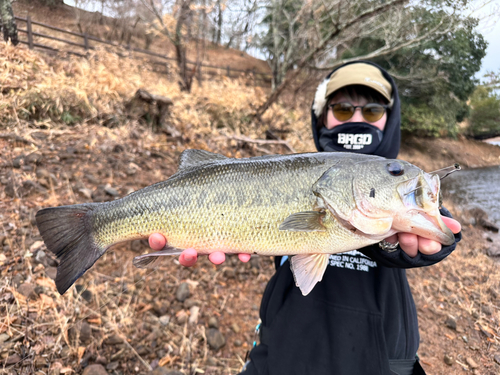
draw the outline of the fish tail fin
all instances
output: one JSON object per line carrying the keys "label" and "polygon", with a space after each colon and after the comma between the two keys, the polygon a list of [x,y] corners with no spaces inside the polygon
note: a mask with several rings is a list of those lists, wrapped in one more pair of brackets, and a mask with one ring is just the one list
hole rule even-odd
{"label": "fish tail fin", "polygon": [[100,246],[95,242],[92,231],[92,223],[91,219],[100,204],[94,203],[46,208],[38,211],[36,215],[36,222],[41,235],[46,245],[48,250],[55,254],[60,261],[57,269],[56,284],[57,289],[61,295],[81,276],[103,255],[107,248]]}

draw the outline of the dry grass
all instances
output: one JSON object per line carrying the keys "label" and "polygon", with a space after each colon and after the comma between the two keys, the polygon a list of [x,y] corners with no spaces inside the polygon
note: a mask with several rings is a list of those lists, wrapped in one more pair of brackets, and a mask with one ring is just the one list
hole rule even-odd
{"label": "dry grass", "polygon": [[[50,253],[42,262],[40,250],[45,251],[33,219],[38,208],[113,198],[103,192],[106,186],[114,187],[121,196],[174,174],[179,154],[186,148],[201,148],[237,157],[289,152],[290,147],[298,152],[314,150],[309,131],[309,108],[298,106],[292,110],[279,104],[274,105],[261,123],[255,123],[249,117],[255,107],[262,102],[265,93],[241,80],[208,82],[202,87],[195,86],[192,93],[180,93],[175,77],[158,75],[143,69],[140,62],[100,51],[87,60],[68,56],[46,57],[25,49],[1,44],[0,49],[0,187],[0,276],[0,335],[5,341],[0,344],[0,359],[6,373],[79,373],[88,363],[106,362],[125,374],[147,373],[151,367],[159,365],[189,373],[229,374],[238,372],[254,338],[253,329],[258,319],[258,304],[273,268],[270,258],[257,259],[253,264],[241,264],[232,257],[223,267],[215,267],[205,259],[192,269],[181,268],[173,258],[152,272],[132,268],[131,258],[147,249],[144,244],[120,245],[109,252],[79,281],[80,289],[73,288],[62,297],[57,292],[52,279],[55,268]],[[453,213],[464,225],[464,240],[454,254],[436,266],[408,271],[419,312],[422,336],[421,356],[428,371],[434,374],[463,373],[462,367],[472,371],[469,358],[481,366],[475,373],[498,373],[493,355],[500,353],[499,311],[500,277],[496,263],[484,254],[487,244],[480,229],[468,225],[468,216],[457,208]],[[402,157],[429,170],[450,165],[454,162],[471,165],[495,164],[500,156],[486,146],[460,140],[451,142],[420,142],[415,149],[406,144]],[[126,104],[139,88],[172,98],[174,104],[167,122],[182,134],[179,138],[153,132],[148,121],[127,112]],[[207,346],[208,320],[215,317],[227,342],[221,350],[215,351]],[[267,129],[280,130],[287,145],[249,142],[244,138],[263,139]],[[188,283],[191,293],[190,302],[179,302],[174,295],[182,282]],[[458,330],[450,330],[444,323],[449,315],[456,319]],[[454,363],[450,369],[443,361],[443,354],[452,355]],[[22,285],[33,285],[33,295],[22,290]]]}

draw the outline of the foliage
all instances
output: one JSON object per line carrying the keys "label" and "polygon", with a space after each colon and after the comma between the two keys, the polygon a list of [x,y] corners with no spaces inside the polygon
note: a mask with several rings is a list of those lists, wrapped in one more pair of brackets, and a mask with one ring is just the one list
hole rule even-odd
{"label": "foliage", "polygon": [[[455,136],[459,133],[458,123],[464,120],[470,111],[467,101],[479,81],[473,76],[480,70],[481,61],[485,54],[487,44],[481,34],[476,31],[477,20],[470,18],[456,19],[456,25],[454,29],[422,44],[411,48],[405,48],[391,55],[372,59],[391,72],[395,78],[398,85],[402,104],[402,129],[412,133],[430,136]],[[422,22],[427,22],[429,28],[443,18],[443,10],[434,11],[416,6],[413,10],[416,18]],[[376,47],[384,42],[375,38],[362,40],[356,45],[357,49],[349,51],[359,53]]]}
{"label": "foliage", "polygon": [[500,135],[500,95],[496,94],[494,90],[485,86],[478,86],[471,97],[471,105],[472,109],[470,119],[470,124],[468,128],[469,135],[479,139],[483,139],[498,136]]}

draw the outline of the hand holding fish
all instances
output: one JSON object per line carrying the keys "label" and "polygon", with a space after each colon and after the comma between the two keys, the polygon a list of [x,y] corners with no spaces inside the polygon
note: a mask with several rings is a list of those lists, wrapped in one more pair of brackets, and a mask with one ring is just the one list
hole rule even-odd
{"label": "hand holding fish", "polygon": [[[189,249],[184,250],[179,257],[179,263],[184,266],[189,267],[193,266],[197,261],[198,254],[196,250],[191,248],[187,248]],[[153,250],[158,251],[164,248],[167,242],[165,237],[159,233],[155,233],[149,236],[149,245]],[[213,264],[217,265],[222,264],[225,260],[225,253],[218,251],[209,254],[209,259]],[[238,254],[239,260],[245,263],[249,261],[252,255],[249,254]]]}
{"label": "hand holding fish", "polygon": [[[433,240],[410,233],[397,233],[385,239],[388,243],[394,243],[398,242],[402,250],[412,258],[416,256],[419,252],[426,255],[431,255],[440,251],[442,247],[441,243]],[[442,219],[448,228],[455,234],[459,233],[461,230],[461,226],[459,222],[454,219],[443,216]]]}

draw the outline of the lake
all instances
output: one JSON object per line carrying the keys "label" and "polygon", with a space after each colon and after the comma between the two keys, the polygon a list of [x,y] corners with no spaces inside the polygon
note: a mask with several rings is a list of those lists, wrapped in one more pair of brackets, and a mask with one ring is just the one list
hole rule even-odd
{"label": "lake", "polygon": [[447,198],[465,208],[472,207],[479,207],[487,213],[490,220],[500,226],[500,166],[482,168],[468,169],[455,172],[441,181],[443,197]]}

